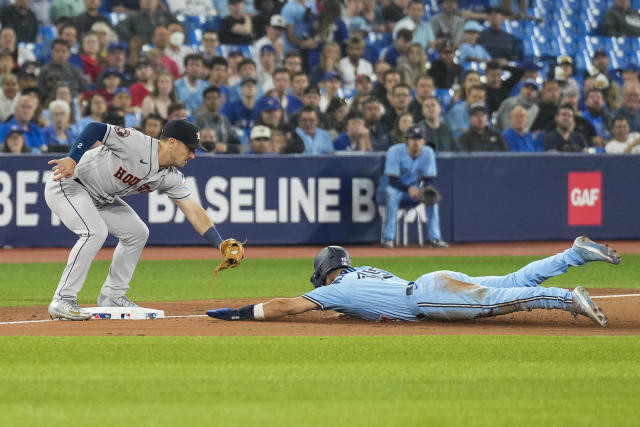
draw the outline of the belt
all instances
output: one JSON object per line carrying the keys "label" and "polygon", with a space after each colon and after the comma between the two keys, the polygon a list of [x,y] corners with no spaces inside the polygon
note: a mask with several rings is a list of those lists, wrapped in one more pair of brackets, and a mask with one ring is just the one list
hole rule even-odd
{"label": "belt", "polygon": [[406,295],[408,296],[413,295],[414,288],[415,282],[409,282],[409,283],[406,288]]}

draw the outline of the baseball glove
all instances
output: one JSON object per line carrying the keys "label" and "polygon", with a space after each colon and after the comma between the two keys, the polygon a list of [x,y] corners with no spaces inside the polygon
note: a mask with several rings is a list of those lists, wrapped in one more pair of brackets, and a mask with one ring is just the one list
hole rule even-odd
{"label": "baseball glove", "polygon": [[441,201],[442,197],[439,191],[434,187],[429,185],[421,188],[421,195],[419,200],[423,203],[428,206],[435,204]]}
{"label": "baseball glove", "polygon": [[230,268],[234,268],[238,266],[242,261],[244,257],[244,248],[243,243],[239,242],[232,238],[223,241],[220,246],[220,250],[223,257],[223,259],[220,263],[215,270],[216,274],[225,269]]}

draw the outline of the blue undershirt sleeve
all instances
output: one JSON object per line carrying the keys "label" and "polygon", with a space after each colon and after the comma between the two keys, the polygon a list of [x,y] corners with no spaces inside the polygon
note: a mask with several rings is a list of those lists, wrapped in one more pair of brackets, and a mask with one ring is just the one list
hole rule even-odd
{"label": "blue undershirt sleeve", "polygon": [[389,184],[393,187],[399,190],[404,192],[408,192],[409,186],[403,183],[399,177],[395,176],[389,176]]}
{"label": "blue undershirt sleeve", "polygon": [[107,124],[96,122],[90,122],[84,129],[77,138],[68,155],[78,163],[85,152],[91,148],[97,140],[102,142],[107,130]]}

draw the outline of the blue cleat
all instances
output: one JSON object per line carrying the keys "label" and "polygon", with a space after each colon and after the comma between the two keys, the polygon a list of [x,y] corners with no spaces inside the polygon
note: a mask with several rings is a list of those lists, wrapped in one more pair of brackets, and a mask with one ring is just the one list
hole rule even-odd
{"label": "blue cleat", "polygon": [[620,264],[620,257],[616,251],[608,246],[597,243],[585,236],[581,236],[576,238],[572,247],[574,251],[585,263],[593,261],[604,261],[613,264]]}
{"label": "blue cleat", "polygon": [[601,310],[591,299],[588,292],[582,286],[578,286],[571,292],[573,304],[572,311],[574,314],[580,314],[588,317],[600,326],[605,327],[608,325],[607,318]]}

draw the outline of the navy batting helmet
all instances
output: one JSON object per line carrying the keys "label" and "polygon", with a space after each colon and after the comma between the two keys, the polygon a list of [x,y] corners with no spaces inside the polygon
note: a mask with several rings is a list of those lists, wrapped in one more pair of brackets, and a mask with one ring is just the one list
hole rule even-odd
{"label": "navy batting helmet", "polygon": [[350,257],[347,251],[340,246],[328,246],[319,252],[314,261],[314,267],[315,271],[311,278],[311,283],[316,287],[324,286],[327,275],[334,270],[343,267],[350,267],[352,266]]}

